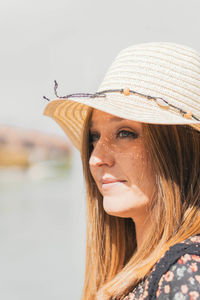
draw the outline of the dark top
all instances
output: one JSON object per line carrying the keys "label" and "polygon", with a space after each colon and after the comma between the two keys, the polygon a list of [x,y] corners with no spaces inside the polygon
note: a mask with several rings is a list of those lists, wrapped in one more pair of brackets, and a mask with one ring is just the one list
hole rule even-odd
{"label": "dark top", "polygon": [[[196,235],[191,237],[184,241],[171,247],[155,265],[152,270],[149,276],[143,280],[139,282],[132,292],[127,295],[123,300],[147,300],[151,299],[166,300],[195,300],[200,299],[200,235]],[[167,266],[169,260],[173,261],[171,265]],[[153,297],[153,292],[154,288],[155,297]],[[181,250],[184,255],[179,255],[181,252]],[[165,268],[166,272],[162,272]],[[155,284],[156,280],[158,282]]]}

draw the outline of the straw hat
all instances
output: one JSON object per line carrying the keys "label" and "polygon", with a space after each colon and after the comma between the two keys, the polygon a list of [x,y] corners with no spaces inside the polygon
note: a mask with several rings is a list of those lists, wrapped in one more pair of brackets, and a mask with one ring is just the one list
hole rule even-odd
{"label": "straw hat", "polygon": [[78,93],[60,97],[57,94],[57,84],[55,81],[55,93],[58,99],[50,101],[45,108],[44,115],[51,117],[61,126],[72,142],[80,151],[82,127],[89,108],[92,107],[117,116],[128,119],[147,123],[160,124],[187,124],[200,131],[200,53],[193,49],[184,45],[167,42],[150,42],[130,46],[120,51],[108,70],[98,90],[94,94]]}

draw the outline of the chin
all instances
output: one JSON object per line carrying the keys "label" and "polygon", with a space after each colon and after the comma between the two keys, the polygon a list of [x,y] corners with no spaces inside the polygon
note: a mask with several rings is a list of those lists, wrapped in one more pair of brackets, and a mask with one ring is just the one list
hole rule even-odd
{"label": "chin", "polygon": [[110,215],[125,218],[130,218],[131,216],[131,212],[130,208],[122,206],[122,201],[120,204],[119,200],[117,204],[116,198],[111,201],[111,199],[104,198],[103,201],[103,207],[106,213]]}
{"label": "chin", "polygon": [[122,212],[107,211],[106,212],[107,214],[112,216],[124,218],[131,218],[131,217],[128,213]]}

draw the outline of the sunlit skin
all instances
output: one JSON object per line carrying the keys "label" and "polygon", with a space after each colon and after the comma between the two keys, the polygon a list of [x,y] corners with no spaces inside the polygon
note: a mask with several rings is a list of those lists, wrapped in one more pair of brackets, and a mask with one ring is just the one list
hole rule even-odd
{"label": "sunlit skin", "polygon": [[[101,111],[94,109],[92,115],[90,129],[90,141],[93,146],[93,150],[89,160],[89,165],[91,173],[103,198],[103,206],[105,211],[110,215],[127,218],[132,218],[135,223],[136,231],[137,245],[139,246],[142,242],[144,235],[147,231],[150,220],[148,220],[148,213],[147,208],[154,195],[155,179],[144,140],[142,123],[127,119],[123,119]],[[123,180],[126,182],[118,182],[114,184],[103,184],[100,180],[104,177],[114,178],[118,180]]]}

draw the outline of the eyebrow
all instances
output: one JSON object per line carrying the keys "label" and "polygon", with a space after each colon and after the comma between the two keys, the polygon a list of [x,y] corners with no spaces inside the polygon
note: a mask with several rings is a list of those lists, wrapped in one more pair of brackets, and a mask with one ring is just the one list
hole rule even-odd
{"label": "eyebrow", "polygon": [[[118,117],[113,117],[109,120],[112,122],[117,121],[115,122],[119,122],[125,120],[126,120],[126,119]],[[94,124],[91,120],[90,126],[93,126]]]}

